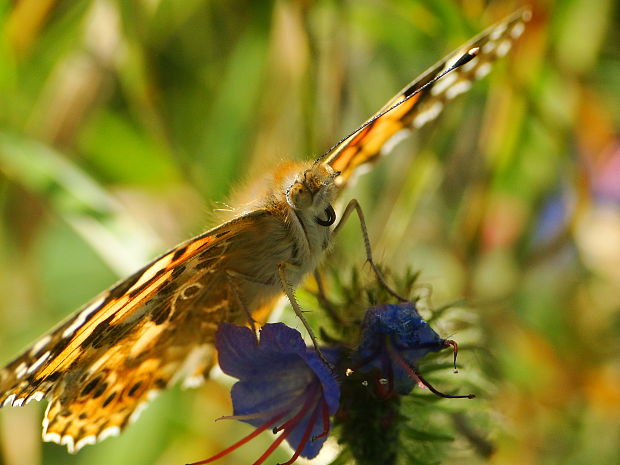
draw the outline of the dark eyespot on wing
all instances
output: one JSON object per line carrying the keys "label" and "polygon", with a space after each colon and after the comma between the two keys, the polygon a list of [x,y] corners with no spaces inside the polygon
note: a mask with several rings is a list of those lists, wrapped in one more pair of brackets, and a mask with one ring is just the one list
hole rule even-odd
{"label": "dark eyespot on wing", "polygon": [[172,279],[176,279],[178,277],[185,271],[186,267],[187,266],[182,265],[178,265],[180,266],[175,267],[173,272],[171,276]]}
{"label": "dark eyespot on wing", "polygon": [[122,296],[126,294],[128,290],[132,288],[141,277],[144,269],[142,269],[135,273],[127,279],[123,281],[111,289],[109,293],[109,299],[117,299]]}
{"label": "dark eyespot on wing", "polygon": [[[162,268],[157,271],[151,278],[147,280],[139,286],[131,291],[128,295],[130,298],[134,298],[141,293],[168,270]],[[141,275],[140,277],[142,277],[142,273]]]}
{"label": "dark eyespot on wing", "polygon": [[133,397],[140,388],[142,386],[142,382],[140,381],[138,381],[131,387],[127,394],[128,396]]}
{"label": "dark eyespot on wing", "polygon": [[105,382],[101,384],[93,391],[92,398],[95,399],[103,395],[107,389],[108,388],[108,384]]}
{"label": "dark eyespot on wing", "polygon": [[172,258],[174,262],[175,261],[178,260],[185,252],[187,250],[187,246],[181,246],[183,247],[179,247],[174,253]]}
{"label": "dark eyespot on wing", "polygon": [[115,398],[116,396],[116,392],[114,392],[108,396],[104,401],[102,405],[103,408],[107,407]]}
{"label": "dark eyespot on wing", "polygon": [[118,325],[118,327],[111,327],[111,321],[115,318],[116,314],[111,314],[111,315],[95,327],[82,343],[82,347],[88,347],[99,348],[105,345],[112,345],[119,340],[125,335],[125,331],[122,331],[122,325]]}
{"label": "dark eyespot on wing", "polygon": [[178,287],[177,283],[173,280],[171,280],[163,286],[159,291],[158,296],[162,299],[160,300],[165,300],[168,296],[176,291]]}
{"label": "dark eyespot on wing", "polygon": [[165,379],[159,378],[155,380],[154,385],[159,389],[164,389],[167,385],[168,384]]}
{"label": "dark eyespot on wing", "polygon": [[85,396],[89,395],[102,380],[102,377],[97,377],[89,382],[82,390],[80,393],[81,396]]}
{"label": "dark eyespot on wing", "polygon": [[45,381],[49,382],[53,382],[57,381],[60,377],[61,376],[61,372],[56,372],[52,373],[45,378]]}

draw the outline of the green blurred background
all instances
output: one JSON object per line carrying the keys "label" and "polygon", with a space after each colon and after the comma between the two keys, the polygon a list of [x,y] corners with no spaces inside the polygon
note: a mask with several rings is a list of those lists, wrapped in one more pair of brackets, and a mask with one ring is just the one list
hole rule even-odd
{"label": "green blurred background", "polygon": [[[266,1],[143,0],[0,0],[0,355],[3,362],[101,290],[176,243],[213,225],[213,209],[222,208],[232,189],[283,159],[312,159],[370,115],[417,74],[481,30],[521,6],[521,1],[444,0]],[[480,456],[454,425],[446,426],[455,440],[445,444],[444,463],[549,464],[620,464],[620,140],[620,7],[611,0],[532,0],[534,15],[517,47],[484,80],[446,109],[439,120],[415,134],[342,196],[358,198],[366,210],[376,258],[397,272],[414,267],[437,305],[463,298],[467,299],[438,330],[469,347],[463,354],[461,374],[444,378],[454,387],[466,381],[481,398],[465,405],[474,430],[494,447],[491,457]],[[230,413],[227,388],[213,381],[198,390],[165,392],[124,434],[70,456],[61,447],[39,441],[43,405],[0,410],[0,463],[8,465],[67,464],[180,464],[210,456],[250,431],[244,426],[212,419]],[[343,268],[363,262],[359,232],[353,224],[347,227],[334,252]],[[220,463],[252,463],[271,440],[268,435]]]}

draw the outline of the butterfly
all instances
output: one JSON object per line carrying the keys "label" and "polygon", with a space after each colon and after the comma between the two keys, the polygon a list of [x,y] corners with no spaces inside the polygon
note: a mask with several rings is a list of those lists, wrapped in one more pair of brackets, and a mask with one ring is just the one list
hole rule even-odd
{"label": "butterfly", "polygon": [[[493,61],[506,54],[523,31],[530,14],[529,10],[521,10],[476,37],[433,66],[403,89],[369,120],[314,162],[284,164],[266,178],[264,191],[232,219],[175,247],[98,296],[37,341],[0,371],[0,406],[17,406],[44,399],[49,401],[43,424],[43,440],[66,445],[70,453],[118,433],[137,418],[147,401],[163,389],[180,380],[192,386],[203,380],[213,364],[213,340],[219,322],[244,323],[264,322],[283,290],[301,317],[293,292],[304,276],[316,268],[343,220],[354,211],[364,220],[359,205],[353,201],[345,208],[338,226],[331,228],[337,218],[332,204],[360,167],[376,162],[396,138],[435,119],[448,101],[469,89],[473,81],[487,75]],[[440,79],[436,79],[456,64],[460,66]],[[458,62],[473,49],[466,62]],[[367,254],[371,259],[369,245],[365,234]]]}

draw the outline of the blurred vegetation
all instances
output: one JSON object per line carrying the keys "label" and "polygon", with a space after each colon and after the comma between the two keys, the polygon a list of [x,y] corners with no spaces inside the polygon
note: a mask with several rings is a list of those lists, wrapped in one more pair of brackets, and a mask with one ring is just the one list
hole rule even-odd
{"label": "blurred vegetation", "polygon": [[[519,7],[520,1],[392,0],[321,1],[79,0],[0,0],[0,353],[4,362],[75,308],[158,253],[213,224],[211,211],[227,200],[232,188],[284,158],[312,159],[361,122],[418,73],[476,33]],[[612,0],[531,0],[534,16],[519,44],[485,79],[446,109],[440,119],[411,138],[343,195],[343,201],[356,196],[365,208],[376,257],[394,270],[419,269],[436,305],[462,298],[468,303],[451,312],[439,332],[472,347],[461,355],[461,373],[448,380],[465,380],[480,395],[453,424],[449,424],[444,463],[549,464],[620,463],[620,190],[620,11]],[[246,426],[212,419],[229,413],[227,388],[211,382],[196,391],[164,393],[123,435],[69,456],[63,447],[40,443],[41,404],[0,411],[0,463],[8,465],[67,464],[180,464],[207,457],[244,435]],[[360,234],[353,220],[338,240],[332,263],[359,265],[363,258]],[[250,446],[220,463],[249,463],[261,454]],[[481,451],[467,434],[472,432],[492,448]],[[423,420],[411,427],[424,431]],[[316,304],[306,295],[306,308]]]}

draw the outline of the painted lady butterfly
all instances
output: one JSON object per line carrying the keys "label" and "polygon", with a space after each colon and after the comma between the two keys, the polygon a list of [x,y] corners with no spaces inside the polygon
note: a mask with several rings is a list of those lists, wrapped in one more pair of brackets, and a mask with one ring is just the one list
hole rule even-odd
{"label": "painted lady butterfly", "polygon": [[[67,446],[70,453],[117,433],[137,417],[145,403],[159,391],[179,380],[192,384],[202,379],[212,365],[214,333],[220,321],[246,323],[250,318],[263,323],[283,289],[297,310],[293,289],[307,273],[314,270],[337,229],[329,229],[337,218],[331,204],[359,167],[376,161],[396,136],[420,127],[438,116],[446,102],[470,88],[471,82],[488,74],[494,60],[506,54],[523,31],[530,14],[528,10],[522,10],[490,28],[428,70],[398,93],[378,114],[312,164],[286,164],[274,173],[263,194],[239,216],[174,248],[97,297],[27,349],[0,372],[0,405],[20,406],[34,400],[48,399],[49,403],[43,423],[43,439]],[[437,81],[432,81],[477,46],[479,54],[467,58],[468,62]],[[364,221],[358,206],[354,201],[345,209],[342,220],[355,209]]]}

